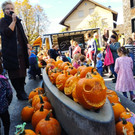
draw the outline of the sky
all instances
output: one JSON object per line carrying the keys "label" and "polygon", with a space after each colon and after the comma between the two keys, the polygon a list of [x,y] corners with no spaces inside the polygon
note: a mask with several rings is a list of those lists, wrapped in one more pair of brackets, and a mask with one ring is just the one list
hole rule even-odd
{"label": "sky", "polygon": [[[72,8],[81,0],[30,0],[30,4],[35,5],[35,4],[39,4],[40,6],[44,8],[46,14],[50,22],[49,28],[47,29],[49,30],[44,33],[53,33],[58,32],[64,27],[58,23],[72,10]],[[93,0],[107,7],[110,6],[111,6],[111,9],[117,12],[118,12],[118,19],[117,24],[122,24],[123,22],[123,15],[122,0]],[[4,1],[6,0],[0,0],[0,6]],[[10,0],[13,2],[16,0]]]}

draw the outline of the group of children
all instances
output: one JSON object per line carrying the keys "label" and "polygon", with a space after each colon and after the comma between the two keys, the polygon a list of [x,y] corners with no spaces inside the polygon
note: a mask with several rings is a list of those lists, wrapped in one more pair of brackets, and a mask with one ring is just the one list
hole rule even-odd
{"label": "group of children", "polygon": [[[85,56],[80,54],[80,53],[76,54],[75,54],[72,61],[72,65],[76,68],[77,68],[82,65],[87,65],[88,63],[89,67],[91,65],[91,61],[86,59],[86,57]],[[100,75],[103,76],[103,68],[102,55],[101,53],[98,53],[97,58],[96,68]]]}

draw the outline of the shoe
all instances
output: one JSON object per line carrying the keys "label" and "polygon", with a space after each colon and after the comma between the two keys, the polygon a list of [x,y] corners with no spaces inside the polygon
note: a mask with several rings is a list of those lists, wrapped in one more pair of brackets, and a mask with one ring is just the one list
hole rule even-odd
{"label": "shoe", "polygon": [[130,98],[134,103],[135,101],[135,95],[131,95]]}
{"label": "shoe", "polygon": [[113,75],[110,75],[109,78],[113,78]]}
{"label": "shoe", "polygon": [[42,75],[39,75],[39,79],[42,79]]}
{"label": "shoe", "polygon": [[115,83],[116,83],[116,79],[112,79],[112,82]]}

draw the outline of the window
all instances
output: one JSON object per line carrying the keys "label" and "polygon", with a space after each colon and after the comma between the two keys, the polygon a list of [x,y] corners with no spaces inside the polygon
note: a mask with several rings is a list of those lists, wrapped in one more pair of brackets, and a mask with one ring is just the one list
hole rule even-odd
{"label": "window", "polygon": [[135,18],[131,20],[132,28],[132,33],[135,32]]}
{"label": "window", "polygon": [[94,8],[90,8],[92,9],[89,9],[89,14],[92,14],[94,12]]}
{"label": "window", "polygon": [[135,7],[135,0],[130,0],[130,4],[131,8],[134,7]]}
{"label": "window", "polygon": [[84,12],[83,11],[79,11],[78,13],[78,17],[83,17],[84,16]]}

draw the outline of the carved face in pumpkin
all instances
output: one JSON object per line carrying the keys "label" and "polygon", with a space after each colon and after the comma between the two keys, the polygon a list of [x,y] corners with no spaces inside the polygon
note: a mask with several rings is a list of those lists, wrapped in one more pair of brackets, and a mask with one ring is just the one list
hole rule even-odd
{"label": "carved face in pumpkin", "polygon": [[80,79],[77,84],[76,87],[76,94],[79,102],[83,107],[89,109],[93,109],[91,108],[96,109],[102,107],[106,101],[106,88],[103,82],[96,78],[94,78],[90,76],[90,77]]}
{"label": "carved face in pumpkin", "polygon": [[65,91],[64,90],[65,83],[68,78],[72,76],[73,75],[68,75],[66,72],[65,74],[61,74],[57,76],[56,80],[56,84],[57,88],[61,91]]}
{"label": "carved face in pumpkin", "polygon": [[71,96],[71,95],[74,90],[79,79],[78,77],[73,76],[69,78],[66,80],[66,81],[64,89],[64,93],[69,96]]}

